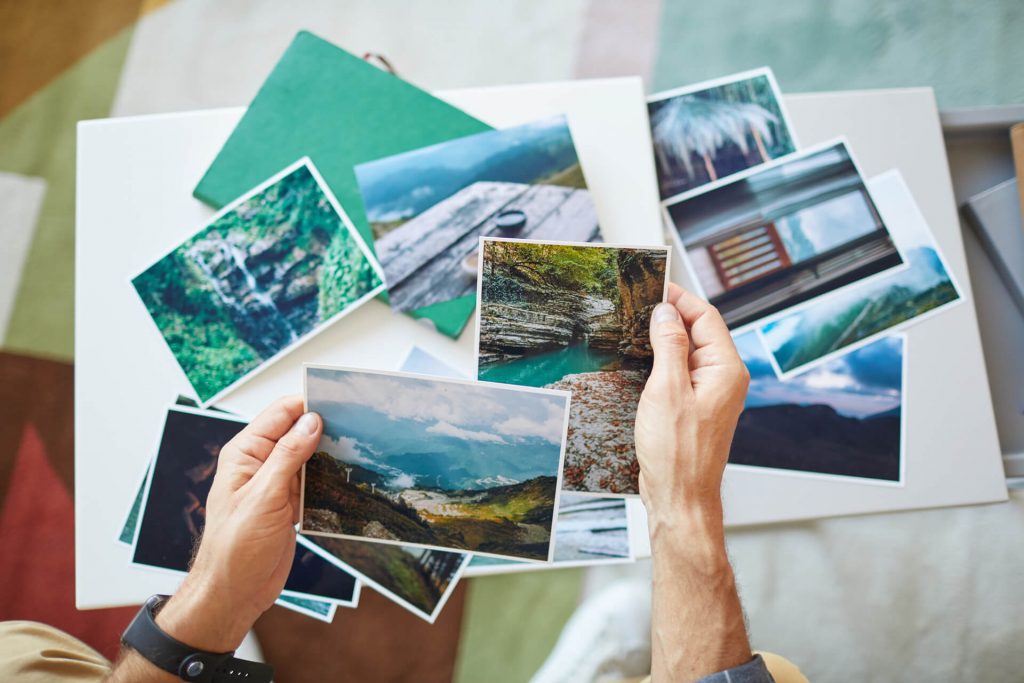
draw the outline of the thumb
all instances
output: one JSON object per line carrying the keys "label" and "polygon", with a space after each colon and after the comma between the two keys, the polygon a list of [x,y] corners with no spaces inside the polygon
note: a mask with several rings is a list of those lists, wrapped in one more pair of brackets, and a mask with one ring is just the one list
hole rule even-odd
{"label": "thumb", "polygon": [[314,452],[319,443],[322,431],[322,421],[319,415],[308,411],[296,421],[285,435],[280,438],[263,464],[254,476],[253,480],[260,480],[259,486],[288,485]]}
{"label": "thumb", "polygon": [[661,303],[654,308],[651,318],[650,339],[654,354],[654,360],[651,379],[657,382],[677,382],[682,379],[689,385],[689,336],[678,310],[672,303]]}

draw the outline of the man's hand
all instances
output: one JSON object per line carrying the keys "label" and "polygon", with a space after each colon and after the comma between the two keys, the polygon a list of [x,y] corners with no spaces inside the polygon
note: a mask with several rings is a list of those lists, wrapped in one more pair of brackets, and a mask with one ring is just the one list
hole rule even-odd
{"label": "man's hand", "polygon": [[314,412],[303,415],[303,400],[297,395],[278,400],[257,417],[221,450],[213,484],[208,498],[205,530],[192,567],[182,587],[158,615],[157,622],[168,634],[189,645],[209,651],[235,650],[260,614],[270,607],[282,590],[293,562],[295,543],[294,525],[299,517],[299,471],[319,443],[323,422]]}
{"label": "man's hand", "polygon": [[640,468],[640,492],[649,513],[657,519],[664,515],[673,516],[682,508],[697,510],[719,507],[721,482],[737,420],[742,411],[749,381],[749,372],[739,356],[725,323],[714,307],[674,284],[669,284],[668,302],[654,308],[650,336],[655,355],[653,370],[641,397],[635,430],[636,447]]}
{"label": "man's hand", "polygon": [[636,447],[640,468],[639,491],[647,509],[652,550],[652,681],[695,681],[708,674],[745,664],[752,658],[741,607],[725,546],[720,488],[736,424],[743,407],[749,376],[722,318],[713,306],[675,285],[669,285],[668,300],[653,311],[650,336],[655,356],[652,373],[640,400],[635,431]]}

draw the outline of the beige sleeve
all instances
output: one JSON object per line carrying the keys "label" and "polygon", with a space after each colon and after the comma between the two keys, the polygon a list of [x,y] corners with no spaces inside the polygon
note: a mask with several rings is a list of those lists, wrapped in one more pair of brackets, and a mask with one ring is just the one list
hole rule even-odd
{"label": "beige sleeve", "polygon": [[110,671],[110,664],[104,657],[81,641],[55,628],[40,623],[25,621],[0,621],[0,681],[7,683],[26,683],[101,682]]}

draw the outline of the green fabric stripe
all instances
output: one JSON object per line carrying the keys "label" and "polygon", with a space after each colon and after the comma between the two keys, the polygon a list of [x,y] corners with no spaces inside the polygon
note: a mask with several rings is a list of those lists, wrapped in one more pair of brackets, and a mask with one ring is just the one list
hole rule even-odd
{"label": "green fabric stripe", "polygon": [[66,360],[73,359],[74,293],[75,130],[76,121],[108,116],[116,91],[134,27],[129,27],[96,49],[0,121],[0,170],[46,178],[48,186],[33,240],[28,252],[19,289],[3,346],[7,351]]}
{"label": "green fabric stripe", "polygon": [[562,629],[576,608],[582,586],[583,569],[564,569],[476,578],[471,579],[464,615],[454,679],[455,683],[473,683],[484,681],[492,683],[528,681],[545,660],[555,644]]}

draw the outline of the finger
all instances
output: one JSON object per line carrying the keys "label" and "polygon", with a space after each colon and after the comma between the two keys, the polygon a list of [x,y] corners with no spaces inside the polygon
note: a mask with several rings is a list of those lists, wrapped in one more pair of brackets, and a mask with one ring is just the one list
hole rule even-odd
{"label": "finger", "polygon": [[651,316],[650,339],[654,354],[654,361],[650,380],[657,385],[662,383],[689,385],[688,355],[689,351],[689,337],[681,315],[677,308],[669,303],[662,303],[655,307]]}
{"label": "finger", "polygon": [[666,301],[671,304],[675,305],[681,295],[682,295],[684,291],[682,287],[675,283],[670,282],[668,285]]}
{"label": "finger", "polygon": [[253,479],[255,487],[279,487],[286,495],[290,495],[292,482],[298,474],[303,465],[315,451],[319,443],[322,431],[322,420],[318,414],[310,412],[301,416],[279,440]]}
{"label": "finger", "polygon": [[729,330],[725,322],[716,308],[693,293],[680,288],[680,296],[673,302],[690,334],[690,339],[693,346],[693,355],[692,362],[702,364],[712,363],[719,364],[741,363]]}
{"label": "finger", "polygon": [[304,411],[304,402],[300,395],[290,395],[277,400],[257,416],[226,446],[225,450],[235,449],[239,454],[251,457],[261,462],[265,461],[281,438],[289,431]]}

